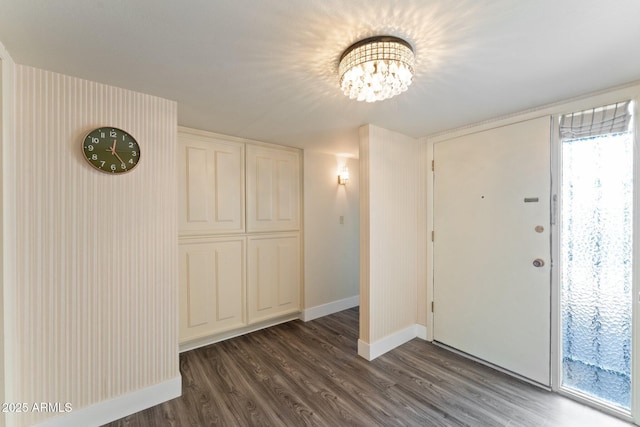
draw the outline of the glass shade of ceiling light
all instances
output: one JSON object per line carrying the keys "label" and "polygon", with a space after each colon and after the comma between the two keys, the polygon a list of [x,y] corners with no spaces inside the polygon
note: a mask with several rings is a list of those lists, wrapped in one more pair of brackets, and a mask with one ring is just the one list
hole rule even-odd
{"label": "glass shade of ceiling light", "polygon": [[342,54],[339,65],[340,85],[344,94],[350,98],[359,101],[374,102],[390,98],[404,92],[412,82],[415,59],[413,49],[409,43],[399,38],[391,36],[378,36],[359,41],[352,45]]}

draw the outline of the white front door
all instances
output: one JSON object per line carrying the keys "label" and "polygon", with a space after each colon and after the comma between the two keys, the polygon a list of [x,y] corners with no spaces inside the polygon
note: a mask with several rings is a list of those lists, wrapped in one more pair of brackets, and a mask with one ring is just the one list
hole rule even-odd
{"label": "white front door", "polygon": [[544,117],[447,140],[434,145],[435,172],[434,181],[434,336],[436,341],[544,385],[550,384],[550,117]]}

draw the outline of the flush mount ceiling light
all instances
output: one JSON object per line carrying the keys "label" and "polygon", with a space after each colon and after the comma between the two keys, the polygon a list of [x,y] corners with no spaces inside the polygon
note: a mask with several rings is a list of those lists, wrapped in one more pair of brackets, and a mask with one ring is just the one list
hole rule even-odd
{"label": "flush mount ceiling light", "polygon": [[340,85],[344,94],[350,98],[360,101],[373,102],[387,99],[406,91],[412,80],[414,69],[414,53],[410,44],[402,39],[391,36],[377,36],[356,42],[342,54],[339,65]]}

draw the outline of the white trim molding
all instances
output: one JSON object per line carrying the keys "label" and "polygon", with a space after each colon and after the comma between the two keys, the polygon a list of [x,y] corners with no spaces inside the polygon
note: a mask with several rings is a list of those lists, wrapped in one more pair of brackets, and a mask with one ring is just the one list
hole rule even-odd
{"label": "white trim molding", "polygon": [[350,297],[328,303],[304,309],[301,314],[300,319],[305,322],[309,321],[332,314],[351,308],[359,306],[360,300],[359,295]]}
{"label": "white trim molding", "polygon": [[369,361],[371,361],[384,354],[415,338],[426,339],[426,326],[415,324],[387,336],[382,339],[370,344],[358,339],[358,355]]}
{"label": "white trim molding", "polygon": [[170,380],[105,401],[58,416],[48,419],[34,426],[39,427],[57,427],[76,426],[97,427],[108,423],[167,401],[181,396],[182,380],[180,375]]}
{"label": "white trim molding", "polygon": [[198,338],[182,342],[179,345],[179,352],[181,353],[199,348],[216,343],[264,329],[295,320],[300,319],[301,315],[298,311],[294,313],[288,314],[239,328],[235,328],[212,335],[208,335]]}
{"label": "white trim molding", "polygon": [[415,325],[416,337],[426,341],[432,341],[432,339],[428,334],[428,330],[426,325],[423,325],[417,324]]}

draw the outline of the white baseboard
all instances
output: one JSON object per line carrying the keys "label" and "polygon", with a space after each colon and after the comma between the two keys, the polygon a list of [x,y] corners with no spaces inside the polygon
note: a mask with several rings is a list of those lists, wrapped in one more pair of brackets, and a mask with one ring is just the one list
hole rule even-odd
{"label": "white baseboard", "polygon": [[181,396],[181,376],[179,375],[173,379],[105,401],[48,419],[36,425],[36,427],[57,427],[76,426],[97,427],[172,399]]}
{"label": "white baseboard", "polygon": [[416,333],[416,337],[417,337],[423,340],[430,341],[431,341],[428,336],[428,331],[427,326],[418,324],[415,325]]}
{"label": "white baseboard", "polygon": [[345,310],[359,305],[359,295],[325,304],[313,307],[303,310],[300,317],[305,322]]}
{"label": "white baseboard", "polygon": [[389,335],[382,339],[370,344],[358,339],[358,355],[359,355],[369,361],[371,361],[391,350],[415,338],[426,339],[427,337],[427,330],[426,326],[415,324]]}

